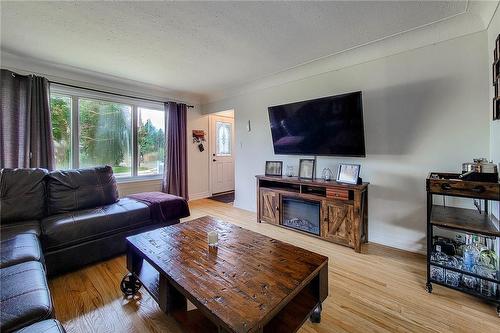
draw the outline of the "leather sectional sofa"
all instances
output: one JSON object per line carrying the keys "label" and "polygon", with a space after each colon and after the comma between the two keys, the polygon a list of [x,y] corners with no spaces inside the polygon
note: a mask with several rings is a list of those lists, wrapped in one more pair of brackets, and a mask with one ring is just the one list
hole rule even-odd
{"label": "leather sectional sofa", "polygon": [[126,250],[126,236],[180,222],[177,216],[168,221],[156,221],[151,218],[150,208],[142,202],[128,198],[119,199],[116,182],[110,166],[85,169],[49,172],[44,169],[2,169],[0,175],[0,248],[1,252],[0,273],[1,294],[0,307],[0,332],[9,332],[20,330],[25,333],[30,332],[64,332],[62,326],[53,318],[53,308],[46,276],[58,274],[101,260],[107,259],[122,253]]}

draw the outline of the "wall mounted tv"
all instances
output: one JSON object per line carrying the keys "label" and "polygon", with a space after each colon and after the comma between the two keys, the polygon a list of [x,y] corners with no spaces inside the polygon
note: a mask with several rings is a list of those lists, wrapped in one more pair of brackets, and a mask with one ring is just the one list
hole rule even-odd
{"label": "wall mounted tv", "polygon": [[365,147],[363,117],[362,95],[360,91],[345,94],[304,101],[269,107],[268,110],[275,154],[282,155],[345,156],[365,157]]}

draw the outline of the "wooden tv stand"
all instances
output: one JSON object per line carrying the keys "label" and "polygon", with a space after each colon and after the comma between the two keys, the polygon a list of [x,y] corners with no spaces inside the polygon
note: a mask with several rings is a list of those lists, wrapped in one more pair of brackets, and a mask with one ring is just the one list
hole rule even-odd
{"label": "wooden tv stand", "polygon": [[[294,177],[261,176],[257,177],[257,222],[264,222],[299,232],[353,248],[357,252],[361,252],[361,244],[367,242],[368,238],[368,182],[357,185],[342,184],[334,181],[314,180],[305,180]],[[288,218],[298,214],[305,214],[306,211],[312,213],[306,218]],[[307,231],[298,229],[297,225],[289,226],[295,222],[302,227],[306,226],[315,227]]]}

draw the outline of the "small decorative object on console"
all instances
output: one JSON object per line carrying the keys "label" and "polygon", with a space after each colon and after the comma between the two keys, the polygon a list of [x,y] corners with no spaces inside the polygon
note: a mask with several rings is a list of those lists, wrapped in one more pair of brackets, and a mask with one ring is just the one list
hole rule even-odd
{"label": "small decorative object on console", "polygon": [[302,179],[314,179],[315,171],[315,159],[300,159],[299,166],[299,178]]}
{"label": "small decorative object on console", "polygon": [[207,234],[208,245],[211,247],[216,247],[218,244],[218,233],[215,231],[209,231]]}
{"label": "small decorative object on console", "polygon": [[359,175],[360,171],[360,165],[354,164],[340,164],[339,167],[336,180],[337,182],[351,184],[357,184],[358,182]]}
{"label": "small decorative object on console", "polygon": [[462,164],[462,174],[458,177],[463,180],[473,181],[496,182],[498,181],[498,169],[497,165],[492,162],[488,162],[487,158],[477,158],[473,159],[474,163],[467,162]]}
{"label": "small decorative object on console", "polygon": [[265,171],[265,175],[268,176],[282,176],[282,162],[280,161],[266,161]]}
{"label": "small decorative object on console", "polygon": [[333,176],[333,172],[328,168],[324,168],[322,174],[322,176],[323,180],[328,181],[330,181],[331,180]]}
{"label": "small decorative object on console", "polygon": [[294,167],[290,165],[289,164],[286,168],[286,176],[289,177],[293,177],[294,175]]}

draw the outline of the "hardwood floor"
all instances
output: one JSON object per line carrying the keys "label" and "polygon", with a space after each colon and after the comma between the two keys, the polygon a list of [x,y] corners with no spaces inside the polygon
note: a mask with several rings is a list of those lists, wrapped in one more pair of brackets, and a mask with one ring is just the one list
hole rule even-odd
{"label": "hardwood floor", "polygon": [[[500,322],[493,305],[484,303],[476,298],[435,285],[433,294],[429,294],[424,290],[425,278],[425,260],[423,256],[374,244],[364,245],[362,254],[357,254],[351,249],[262,223],[256,223],[254,213],[234,208],[230,205],[210,200],[198,200],[190,203],[192,215],[187,220],[207,215],[213,216],[274,238],[294,244],[329,257],[329,296],[323,304],[322,320],[320,324],[305,323],[299,332],[500,332]],[[119,283],[126,272],[124,256],[84,268],[78,271],[57,277],[49,281],[55,308],[55,314],[69,332],[181,332],[174,320],[165,316],[145,290],[140,296],[130,300],[124,299],[119,288]]]}

